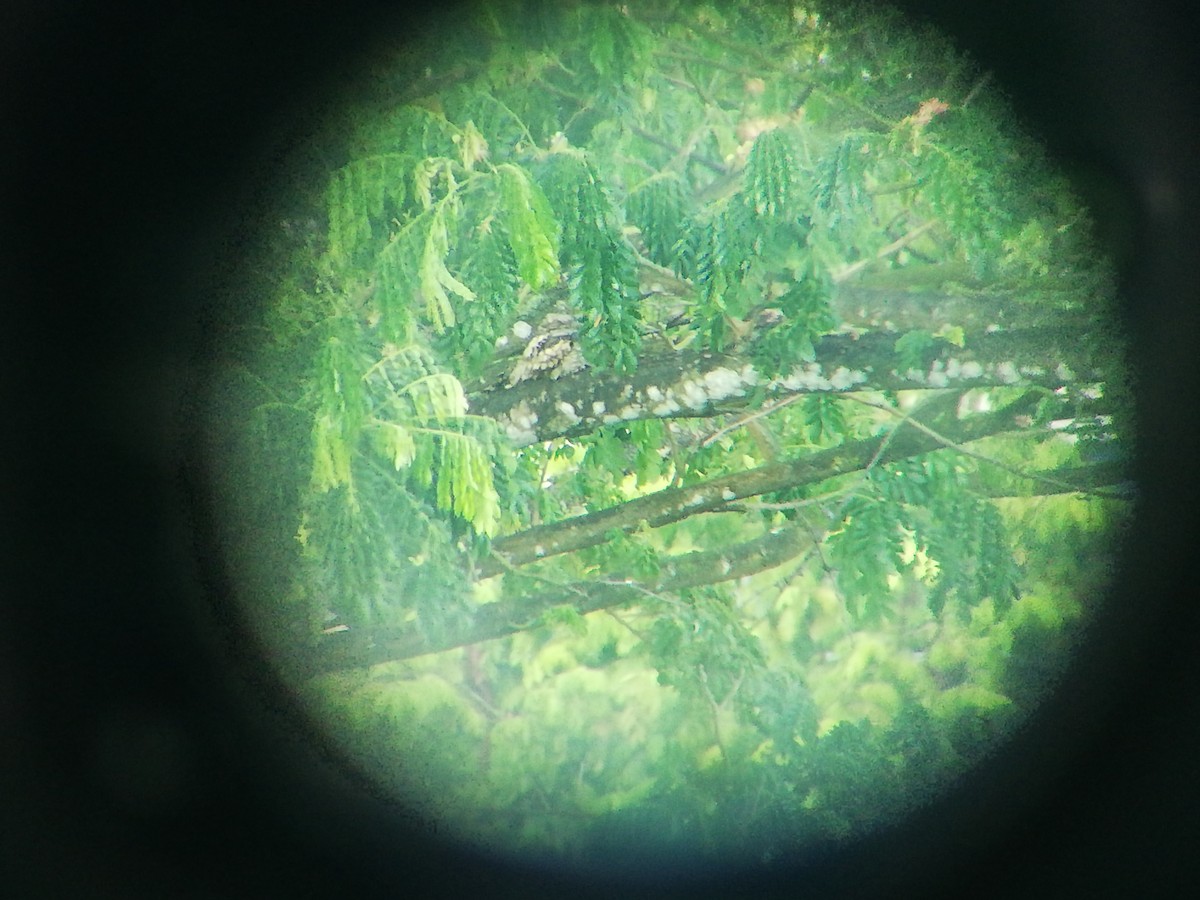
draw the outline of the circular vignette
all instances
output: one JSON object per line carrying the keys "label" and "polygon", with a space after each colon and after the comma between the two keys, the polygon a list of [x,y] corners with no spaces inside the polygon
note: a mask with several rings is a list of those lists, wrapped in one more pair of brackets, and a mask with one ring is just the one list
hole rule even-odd
{"label": "circular vignette", "polygon": [[[23,698],[50,698],[52,695],[66,712],[57,721],[72,734],[87,717],[77,715],[89,703],[83,698],[93,699],[134,696],[144,700],[149,695],[175,714],[180,710],[187,710],[185,718],[194,723],[191,733],[211,765],[208,782],[202,782],[215,791],[211,804],[186,808],[174,825],[178,830],[171,833],[187,837],[185,845],[195,851],[195,865],[186,853],[180,866],[190,877],[201,879],[198,867],[202,860],[220,858],[228,861],[233,853],[229,879],[224,885],[232,893],[247,882],[238,882],[241,875],[251,876],[251,880],[288,879],[300,866],[296,865],[296,847],[315,848],[308,858],[321,860],[320,870],[327,871],[324,859],[358,859],[361,872],[380,872],[379,860],[387,855],[367,841],[371,828],[354,829],[363,822],[379,822],[357,811],[338,820],[360,839],[348,842],[354,846],[339,847],[337,840],[332,838],[333,830],[322,824],[329,811],[307,817],[308,821],[296,831],[297,819],[305,819],[302,810],[296,816],[283,817],[267,798],[280,795],[272,779],[287,779],[278,773],[269,771],[270,760],[278,759],[274,739],[268,740],[261,734],[232,750],[211,736],[219,730],[219,723],[234,723],[234,731],[241,735],[255,734],[248,720],[252,715],[244,715],[243,719],[230,714],[235,708],[219,682],[210,680],[215,675],[211,663],[200,662],[202,657],[187,640],[179,636],[196,623],[166,614],[147,601],[129,596],[130,591],[115,590],[116,581],[105,585],[108,602],[102,609],[82,618],[79,606],[73,600],[59,606],[53,603],[38,607],[38,622],[27,611],[17,616],[18,633],[25,633],[25,624],[30,626],[28,634],[45,633],[39,626],[53,612],[62,612],[54,618],[67,624],[57,634],[62,637],[72,634],[77,626],[81,637],[73,643],[70,640],[62,648],[67,652],[60,656],[56,653],[45,656],[40,661],[31,661],[29,652],[14,653],[18,674],[17,683],[24,686]],[[1176,390],[1190,388],[1190,382],[1182,374],[1190,371],[1190,358],[1185,355],[1170,356],[1168,339],[1173,335],[1164,322],[1173,323],[1175,333],[1191,332],[1186,310],[1171,310],[1179,315],[1165,315],[1161,308],[1146,308],[1131,322],[1138,358],[1157,364],[1141,366],[1142,385],[1149,386],[1144,389],[1143,399],[1149,397],[1148,407],[1143,407],[1143,423],[1149,434],[1168,433],[1179,426],[1165,400],[1154,399],[1166,396],[1165,391],[1152,389],[1165,387],[1163,379],[1167,379]],[[1143,673],[1128,685],[1126,694],[1120,695],[1114,712],[1112,709],[1100,718],[1105,733],[1113,738],[1111,745],[1123,751],[1114,755],[1125,759],[1145,759],[1144,753],[1150,748],[1135,746],[1119,739],[1122,729],[1118,727],[1119,716],[1129,715],[1139,721],[1130,706],[1130,699],[1152,683],[1161,688],[1163,684],[1150,676],[1145,643],[1152,637],[1158,641],[1162,659],[1172,666],[1172,648],[1176,648],[1182,638],[1159,629],[1161,621],[1145,615],[1128,621],[1119,621],[1112,632],[1124,631],[1123,641],[1113,643],[1113,655],[1107,657],[1100,650],[1104,649],[1103,638],[1092,659],[1118,659],[1128,664],[1131,672]],[[116,242],[93,246],[93,273],[113,271],[113,259],[139,259],[138,272],[156,272],[159,276],[169,276],[157,282],[154,280],[128,279],[116,283],[125,290],[114,290],[110,294],[117,302],[116,306],[132,316],[124,322],[154,320],[156,314],[170,321],[177,318],[170,311],[163,311],[149,299],[157,295],[157,284],[173,284],[186,264],[178,258],[164,258],[158,251],[165,245],[170,246],[169,240],[150,244],[151,251],[145,254],[136,244],[122,250]],[[1187,473],[1187,467],[1176,463],[1169,454],[1173,452],[1172,446],[1153,446],[1145,451],[1140,463],[1139,482],[1146,485],[1146,523],[1150,526],[1131,538],[1129,552],[1132,559],[1184,560],[1180,535],[1185,534],[1186,529],[1175,532],[1161,528],[1164,520],[1157,517],[1157,510],[1169,510],[1172,506],[1166,502],[1167,495],[1162,492],[1162,472]],[[1172,192],[1186,189],[1170,173],[1177,170],[1170,164],[1170,157],[1157,174],[1158,185],[1148,196],[1158,198],[1156,207],[1149,203],[1141,207],[1147,209],[1146,220],[1150,224],[1138,230],[1144,237],[1148,256],[1127,276],[1127,284],[1149,284],[1151,286],[1141,296],[1154,296],[1155,277],[1159,288],[1178,284],[1171,276],[1174,257],[1170,252],[1175,233],[1183,231],[1171,222]],[[104,540],[97,548],[93,530],[89,535],[94,540],[90,552],[78,560],[84,565],[66,567],[61,573],[73,576],[86,569],[91,577],[91,584],[98,587],[106,578],[95,574],[109,571],[112,560],[127,559],[121,548],[129,544],[158,547],[161,536],[154,528],[137,528],[128,501],[130,496],[137,496],[122,488],[120,491],[103,494],[108,516],[93,521],[109,523],[99,531]],[[173,463],[147,462],[137,451],[129,459],[128,445],[93,447],[93,460],[104,460],[103,473],[114,477],[114,483],[144,479],[144,469],[159,473],[150,480],[151,485],[174,481]],[[130,576],[129,584],[155,583],[160,589],[158,596],[190,596],[191,588],[180,584],[179,567],[183,564],[180,554],[154,560],[153,569],[130,568],[124,571]],[[130,829],[123,815],[109,820],[118,827],[111,829],[110,839],[115,847],[114,858],[159,858],[158,846],[128,835],[144,835],[144,824]],[[1168,599],[1173,596],[1172,573],[1174,570],[1170,565],[1138,567],[1137,584],[1118,584],[1118,596],[1133,593],[1135,587],[1145,595]],[[95,320],[85,320],[90,326],[89,341],[114,337],[112,348],[132,347],[135,352],[125,354],[126,359],[144,359],[145,346],[122,329],[115,329]],[[235,145],[240,136],[227,116],[228,111],[238,109],[237,92],[227,92],[220,117],[214,112],[214,105],[200,108],[209,113],[196,116],[211,125],[223,121],[229,130],[221,140],[214,139],[208,147]],[[71,491],[70,473],[79,467],[63,464],[54,496],[93,496],[97,489],[92,477],[80,480],[77,491]],[[1081,809],[1096,811],[1097,807],[1088,807],[1082,780],[1072,781],[1056,795],[1076,817]],[[213,176],[207,165],[196,157],[185,157],[184,170],[210,171],[210,180],[183,179],[185,183],[200,185],[199,192],[226,179]],[[1131,820],[1119,820],[1133,835],[1162,834],[1162,825],[1135,816]],[[45,532],[31,528],[13,542],[16,547],[28,547],[30,559],[42,559],[43,555],[34,549],[40,542],[30,539],[33,534],[61,535],[60,528]],[[93,797],[92,793],[66,794],[68,803],[85,805],[89,810],[106,810],[103,797]],[[160,229],[161,216],[153,215],[164,207],[149,202],[140,211],[143,224],[139,228]],[[165,501],[151,507],[151,516],[137,521],[172,522],[171,504]],[[207,673],[200,678],[204,703],[199,706],[210,714],[196,718],[193,688],[187,686],[197,673]],[[74,675],[88,673],[91,676],[104,672],[104,676],[92,680],[87,691],[57,689],[68,684],[76,684]],[[110,228],[107,231],[98,227],[106,219],[97,211],[93,219],[90,214],[77,213],[98,226],[84,229],[88,234],[112,234],[122,230]],[[878,863],[882,870],[894,870],[894,865],[900,857],[897,843],[891,847],[893,855],[888,855],[888,847],[876,859],[886,861]],[[61,762],[65,771],[81,760],[57,748],[45,758]],[[1092,878],[1099,878],[1102,871],[1130,877],[1130,870],[1121,868],[1118,863],[1111,863],[1107,869],[1103,865],[1089,869]],[[230,827],[243,844],[231,851],[213,835],[228,833]],[[263,823],[262,833],[239,822],[228,811],[254,812],[247,820]],[[1124,783],[1124,777],[1132,774],[1130,769],[1100,768],[1105,777]],[[97,406],[105,414],[96,416],[97,421],[90,424],[112,426],[112,405]],[[180,857],[164,866],[160,859],[149,867],[151,873],[170,874]],[[193,647],[192,655],[176,655],[153,649],[159,647]],[[89,819],[78,820],[73,834],[91,837]],[[79,286],[62,273],[42,284]],[[52,432],[52,440],[47,442],[60,448],[70,444],[61,432]],[[58,243],[39,240],[39,234],[25,235],[30,247],[37,243],[51,248]],[[94,647],[94,656],[72,652],[88,645],[82,636],[86,634]],[[114,380],[123,389],[130,380],[128,370],[119,371]],[[79,590],[84,581],[71,578],[72,598],[88,594]],[[151,121],[156,113],[149,106],[137,110],[143,121]],[[77,393],[87,388],[73,378],[62,385]],[[111,372],[111,362],[86,367],[91,372]],[[57,824],[51,812],[37,817],[35,821],[48,825]],[[135,82],[133,69],[124,70],[124,80],[118,79],[124,86]],[[413,865],[411,873],[423,873],[432,877],[436,869]],[[100,193],[78,195],[111,202],[117,199],[116,194],[102,197]],[[493,878],[513,877],[502,866],[493,871]],[[149,190],[146,196],[163,197],[172,196],[167,190]],[[124,433],[138,433],[131,427],[128,419],[119,419]],[[481,877],[486,868],[470,869],[468,866],[459,870]],[[40,461],[49,462],[61,458],[61,454],[47,452]],[[1038,109],[1037,97],[1030,104],[1019,104],[1022,110]],[[34,718],[40,725],[46,721],[40,705]],[[103,867],[103,862],[86,854],[82,859]],[[93,210],[93,204],[84,201],[78,203],[78,209]],[[1088,877],[1089,870],[1071,872],[1071,877]],[[1101,761],[1085,753],[1081,759],[1092,764]],[[119,879],[119,869],[107,868],[109,877]],[[22,680],[26,672],[38,672],[41,677]],[[43,376],[45,386],[53,385],[53,375]],[[1154,746],[1153,752],[1163,753],[1155,739],[1148,742]],[[1167,850],[1170,841],[1157,841],[1156,846]],[[1132,135],[1129,140],[1137,140],[1138,129],[1123,132]],[[1121,151],[1114,151],[1108,160],[1123,158]],[[66,663],[54,678],[54,664]],[[114,202],[98,204],[106,209],[117,208]],[[1109,818],[1099,817],[1110,824],[1113,813],[1101,809]],[[526,876],[540,886],[542,876]],[[139,405],[140,411],[155,406],[153,402]],[[71,350],[83,350],[87,347],[82,341],[79,346],[70,346]],[[1154,796],[1166,802],[1165,789]],[[122,516],[111,518],[114,508],[122,511]],[[120,349],[105,360],[122,357]],[[1154,158],[1150,152],[1138,157],[1141,160]],[[336,883],[336,876],[328,874],[328,884]],[[1086,763],[1079,766],[1080,771],[1092,771]],[[26,699],[22,708],[29,711],[31,701]],[[397,871],[386,864],[382,867],[395,875]],[[42,222],[42,217],[30,216],[31,221]],[[142,582],[143,576],[152,575],[152,581]],[[105,433],[103,426],[93,429],[96,433]],[[1160,600],[1159,609],[1164,609],[1167,599]],[[1063,818],[1060,821],[1081,821],[1079,818]],[[209,301],[211,298],[194,297],[196,301]],[[42,396],[44,391],[32,391],[31,395]],[[123,465],[116,465],[114,460],[124,458]],[[448,881],[442,886],[448,890],[453,886]],[[77,502],[74,506],[77,516],[81,508]],[[102,390],[114,381],[102,382]],[[999,80],[1008,85],[1009,80],[1001,76]],[[296,34],[307,31],[305,28],[297,28]],[[1165,695],[1174,700],[1175,696],[1168,691]],[[1124,110],[1127,107],[1119,103],[1114,105]],[[204,93],[198,86],[196,97]],[[121,538],[108,544],[108,538]],[[192,34],[190,29],[183,29],[184,34]],[[94,465],[89,475],[96,476]],[[71,392],[59,391],[59,397]],[[161,183],[164,186],[170,182],[165,178]],[[231,59],[238,59],[238,54],[231,54]],[[38,735],[48,733],[38,728]],[[1076,151],[1086,158],[1087,152]],[[153,186],[153,179],[144,184]],[[151,367],[153,371],[162,371],[160,368]],[[187,132],[193,138],[197,132]],[[910,851],[920,844],[910,845]],[[1141,135],[1150,133],[1143,128]],[[167,364],[168,371],[176,368]],[[130,303],[135,296],[139,302]],[[314,79],[314,84],[325,79]],[[1072,140],[1081,140],[1077,134]],[[131,641],[130,635],[139,635]],[[1089,858],[1088,866],[1095,862]],[[37,688],[28,687],[34,682]],[[78,358],[88,358],[85,353]],[[257,762],[247,763],[247,758]],[[1155,234],[1155,228],[1163,229]],[[1170,813],[1169,803],[1165,810]]]}

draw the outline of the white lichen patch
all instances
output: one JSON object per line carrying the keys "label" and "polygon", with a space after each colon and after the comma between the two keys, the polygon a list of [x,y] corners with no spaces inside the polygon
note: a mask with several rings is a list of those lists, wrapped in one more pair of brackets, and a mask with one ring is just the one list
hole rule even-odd
{"label": "white lichen patch", "polygon": [[1020,381],[1021,377],[1016,365],[1011,361],[1005,361],[998,364],[995,369],[995,373],[998,380],[1004,384],[1014,384]]}
{"label": "white lichen patch", "polygon": [[991,394],[986,391],[973,390],[963,394],[959,401],[957,413],[960,418],[972,414],[989,412],[992,408]]}
{"label": "white lichen patch", "polygon": [[683,404],[692,409],[699,409],[706,405],[708,397],[701,382],[689,379],[682,382],[679,386],[679,390]]}
{"label": "white lichen patch", "polygon": [[592,403],[592,416],[600,416],[604,414],[607,408],[605,402],[597,400]]}
{"label": "white lichen patch", "polygon": [[704,392],[715,401],[723,397],[727,397],[738,391],[742,385],[742,379],[738,378],[738,373],[729,368],[714,368],[714,370],[704,373]]}
{"label": "white lichen patch", "polygon": [[565,401],[559,401],[556,406],[557,410],[564,418],[568,420],[568,425],[574,425],[580,422],[581,418],[577,415],[573,406],[569,403]]}
{"label": "white lichen patch", "polygon": [[1059,364],[1056,368],[1055,373],[1056,377],[1065,382],[1069,382],[1074,380],[1075,376],[1071,369],[1065,364]]}
{"label": "white lichen patch", "polygon": [[852,370],[846,367],[839,367],[833,374],[830,379],[831,386],[836,390],[846,390],[856,385],[867,381],[867,376],[865,372],[858,370]]}
{"label": "white lichen patch", "polygon": [[529,405],[527,401],[523,400],[504,415],[500,420],[506,434],[516,446],[526,446],[537,440],[536,427],[539,421],[538,416]]}
{"label": "white lichen patch", "polygon": [[945,364],[940,360],[935,360],[932,364],[929,372],[926,378],[926,383],[933,388],[943,388],[949,385],[950,379],[945,369]]}
{"label": "white lichen patch", "polygon": [[793,370],[787,375],[777,380],[773,384],[792,391],[808,392],[823,391],[845,391],[869,380],[866,371],[840,366],[827,377],[819,364],[814,362]]}
{"label": "white lichen patch", "polygon": [[645,394],[649,401],[656,403],[663,399],[663,391],[656,385],[651,385],[646,388]]}
{"label": "white lichen patch", "polygon": [[706,373],[703,379],[704,390],[709,401],[716,401],[736,396],[741,396],[745,393],[747,385],[741,373],[727,367],[718,367]]}
{"label": "white lichen patch", "polygon": [[822,373],[821,365],[814,362],[795,369],[786,376],[779,380],[778,384],[791,391],[829,391],[833,385]]}
{"label": "white lichen patch", "polygon": [[1019,370],[1022,375],[1031,378],[1037,378],[1045,375],[1045,370],[1043,367],[1034,365],[1021,366]]}
{"label": "white lichen patch", "polygon": [[967,361],[961,365],[961,377],[964,379],[973,380],[981,378],[984,374],[984,370],[981,364],[975,361]]}

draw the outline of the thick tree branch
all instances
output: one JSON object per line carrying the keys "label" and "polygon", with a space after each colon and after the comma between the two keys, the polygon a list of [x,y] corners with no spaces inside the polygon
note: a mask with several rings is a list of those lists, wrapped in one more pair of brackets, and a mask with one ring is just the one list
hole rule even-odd
{"label": "thick tree branch", "polygon": [[[468,628],[435,639],[413,628],[341,632],[322,636],[318,644],[296,651],[288,662],[299,677],[405,659],[498,638],[541,625],[545,612],[566,604],[580,614],[640,601],[662,589],[678,590],[734,580],[778,566],[804,552],[814,538],[800,526],[790,526],[729,547],[660,558],[658,574],[650,580],[614,576],[580,585],[549,585],[536,596],[481,606]],[[740,508],[740,498],[826,478],[939,448],[945,444],[920,427],[901,427],[901,431],[821,452],[803,460],[772,465],[688,488],[668,490],[637,499],[615,509],[528,530],[497,541],[494,546],[502,556],[479,572],[484,578],[542,557],[594,545],[608,539],[612,527],[631,532],[645,522],[655,526],[696,514]],[[1002,410],[961,420],[954,417],[955,395],[935,399],[922,413],[922,424],[959,444],[1018,428],[1016,419],[1031,412],[1042,395],[1032,390]],[[1071,484],[1082,490],[1121,482],[1126,476],[1119,464],[1100,464],[1045,473],[1066,490]]]}
{"label": "thick tree branch", "polygon": [[[1038,487],[1032,494],[1042,496],[1074,492],[1091,494],[1105,499],[1128,500],[1134,498],[1134,487],[1127,464],[1117,462],[1104,462],[1085,466],[1070,466],[1042,472],[1021,473],[1019,477],[1035,481]],[[1017,490],[981,485],[973,489],[982,496],[996,498],[1030,496]]]}
{"label": "thick tree branch", "polygon": [[[406,659],[499,638],[541,625],[543,614],[556,607],[569,604],[579,615],[645,600],[657,591],[685,589],[739,579],[782,565],[810,548],[814,537],[799,526],[789,526],[741,543],[716,550],[687,553],[660,559],[659,575],[650,581],[614,578],[578,585],[551,587],[537,597],[480,606],[471,626],[435,641],[413,629],[386,629],[367,631],[345,631],[322,636],[318,644],[297,651],[287,660],[295,676],[304,677]],[[1055,470],[1051,475],[1062,484],[1073,483],[1081,490],[1119,483],[1126,475],[1116,463]]]}
{"label": "thick tree branch", "polygon": [[542,615],[556,607],[567,605],[580,614],[646,600],[647,596],[662,588],[677,590],[723,582],[748,576],[782,564],[798,555],[812,543],[812,536],[794,525],[718,551],[693,552],[661,560],[658,576],[650,582],[617,578],[547,589],[535,597],[480,606],[470,627],[439,639],[430,638],[415,629],[383,629],[368,631],[345,631],[323,636],[318,644],[293,655],[289,662],[296,676],[309,677],[328,672],[412,658],[498,638],[542,625]]}
{"label": "thick tree branch", "polygon": [[[773,463],[692,485],[665,489],[630,501],[613,508],[535,527],[493,541],[494,560],[484,560],[480,574],[484,577],[501,573],[507,566],[518,566],[556,555],[606,543],[613,528],[628,533],[646,524],[656,528],[701,513],[723,511],[728,505],[745,498],[817,482],[862,469],[874,461],[886,462],[941,448],[944,443],[927,433],[900,425],[897,431],[868,439],[852,441],[793,460]],[[959,444],[996,434],[1019,429],[1018,418],[1032,414],[1043,394],[1030,390],[1015,402],[995,412],[959,419],[954,416],[958,398],[952,394],[932,406],[931,426],[936,425],[938,434]]]}
{"label": "thick tree branch", "polygon": [[603,425],[649,418],[702,417],[744,405],[763,388],[769,396],[782,397],[806,393],[1030,385],[1054,388],[1073,383],[1087,384],[1106,380],[1098,352],[1075,329],[1046,327],[970,335],[964,347],[936,339],[915,365],[897,352],[895,333],[839,334],[823,337],[816,346],[815,359],[777,377],[768,377],[748,350],[721,354],[687,349],[676,351],[663,346],[647,353],[632,376],[586,370],[557,379],[531,379],[511,389],[474,392],[470,398],[472,412],[496,419],[516,446],[588,434]]}

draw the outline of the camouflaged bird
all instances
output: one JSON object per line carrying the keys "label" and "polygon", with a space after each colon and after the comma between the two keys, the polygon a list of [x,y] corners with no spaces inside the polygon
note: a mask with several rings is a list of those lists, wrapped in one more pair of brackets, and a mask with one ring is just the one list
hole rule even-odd
{"label": "camouflaged bird", "polygon": [[578,322],[574,316],[561,312],[550,312],[529,339],[521,356],[508,376],[507,385],[511,387],[534,378],[544,377],[556,379],[581,370],[586,367],[578,341]]}

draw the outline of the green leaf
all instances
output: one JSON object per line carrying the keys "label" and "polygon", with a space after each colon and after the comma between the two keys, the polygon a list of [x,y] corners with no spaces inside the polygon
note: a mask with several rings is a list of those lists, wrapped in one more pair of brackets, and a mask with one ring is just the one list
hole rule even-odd
{"label": "green leaf", "polygon": [[559,604],[548,609],[541,615],[541,624],[551,627],[557,625],[565,626],[572,633],[579,636],[587,635],[588,625],[586,620],[575,607],[569,604]]}
{"label": "green leaf", "polygon": [[556,239],[557,227],[546,199],[540,188],[530,180],[526,172],[514,165],[504,164],[497,169],[502,185],[501,195],[510,244],[522,279],[535,290],[553,283],[557,279],[558,265]]}
{"label": "green leaf", "polygon": [[795,164],[790,144],[781,128],[773,128],[758,135],[753,144],[746,167],[746,183],[745,192],[747,200],[758,216],[769,221],[779,219],[792,203],[795,195]]}
{"label": "green leaf", "polygon": [[631,193],[626,203],[626,213],[630,221],[638,227],[648,258],[665,267],[674,267],[677,262],[676,247],[686,238],[685,227],[687,212],[686,188],[682,179],[677,173],[657,173],[640,183]]}
{"label": "green leaf", "polygon": [[927,356],[930,349],[935,343],[935,338],[930,332],[922,330],[914,330],[906,333],[897,339],[894,345],[898,363],[897,370],[901,373],[914,370],[923,373],[927,368]]}
{"label": "green leaf", "polygon": [[394,468],[400,470],[407,467],[416,456],[416,445],[411,430],[400,424],[394,423],[383,423],[381,430],[383,441],[382,451],[387,456],[391,458]]}
{"label": "green leaf", "polygon": [[320,494],[350,482],[350,446],[334,418],[329,415],[322,415],[315,420],[312,433],[313,445],[313,463],[311,481],[312,489]]}
{"label": "green leaf", "polygon": [[461,384],[455,377],[447,373],[432,373],[415,379],[404,384],[401,390],[412,403],[414,414],[417,418],[432,420],[440,424],[460,419],[467,414],[467,400]]}
{"label": "green leaf", "polygon": [[806,436],[809,443],[816,444],[840,440],[846,434],[846,421],[842,402],[836,395],[818,394],[804,399],[802,407],[802,414],[805,422]]}

